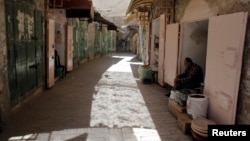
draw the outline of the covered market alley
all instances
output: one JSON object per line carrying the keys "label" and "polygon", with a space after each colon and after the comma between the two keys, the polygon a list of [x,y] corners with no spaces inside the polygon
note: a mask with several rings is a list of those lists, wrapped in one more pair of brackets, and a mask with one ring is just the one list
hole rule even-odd
{"label": "covered market alley", "polygon": [[0,135],[0,140],[5,141],[30,140],[53,141],[81,141],[85,140],[90,141],[144,141],[148,140],[153,141],[164,141],[183,140],[187,141],[191,140],[191,136],[183,134],[177,125],[177,121],[169,112],[167,106],[167,97],[163,95],[167,91],[156,83],[144,84],[139,78],[138,73],[138,69],[142,62],[138,60],[134,54],[128,53],[119,53],[96,59],[79,66],[76,70],[68,74],[66,78],[59,82],[52,88],[34,97],[17,110],[11,117],[5,125],[5,129]]}

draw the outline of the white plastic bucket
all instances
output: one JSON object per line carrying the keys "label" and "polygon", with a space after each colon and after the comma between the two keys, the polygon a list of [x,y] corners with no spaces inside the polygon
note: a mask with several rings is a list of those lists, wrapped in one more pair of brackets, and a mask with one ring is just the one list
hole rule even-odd
{"label": "white plastic bucket", "polygon": [[193,119],[200,118],[206,118],[207,116],[208,100],[207,96],[200,94],[192,94],[188,96],[186,109],[187,107],[187,112]]}

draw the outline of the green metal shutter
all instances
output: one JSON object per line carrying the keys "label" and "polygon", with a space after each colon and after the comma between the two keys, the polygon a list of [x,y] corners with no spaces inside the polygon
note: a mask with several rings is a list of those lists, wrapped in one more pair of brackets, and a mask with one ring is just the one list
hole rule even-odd
{"label": "green metal shutter", "polygon": [[44,59],[43,54],[43,31],[42,12],[40,11],[35,11],[35,40],[36,54],[36,58],[35,62],[36,61],[37,72],[36,76],[37,74],[37,86],[43,85],[42,84],[44,76],[44,67],[43,63],[44,65],[43,57]]}

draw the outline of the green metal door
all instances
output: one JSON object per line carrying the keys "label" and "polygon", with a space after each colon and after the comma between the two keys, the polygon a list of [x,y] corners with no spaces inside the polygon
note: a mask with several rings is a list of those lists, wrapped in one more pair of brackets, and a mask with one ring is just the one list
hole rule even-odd
{"label": "green metal door", "polygon": [[77,49],[78,52],[75,52],[75,58],[78,58],[78,63],[79,63],[85,59],[86,59],[86,55],[87,43],[87,25],[86,21],[79,21],[79,25],[78,26],[76,25],[75,27],[76,33],[74,33],[76,37],[75,42],[76,46],[77,45],[74,50]]}
{"label": "green metal door", "polygon": [[108,31],[108,39],[107,43],[108,41],[107,45],[108,43],[107,50],[109,54],[111,51],[112,45],[111,36],[112,38],[111,31]]}
{"label": "green metal door", "polygon": [[107,31],[108,30],[103,30],[102,33],[103,31],[103,36],[102,40],[103,44],[102,45],[104,53],[105,56],[108,52],[108,42],[109,36],[108,38],[109,35]]}
{"label": "green metal door", "polygon": [[77,29],[78,28],[74,27],[73,34],[73,38],[74,42],[73,40],[74,45],[73,54],[73,66],[76,67],[78,66],[78,51],[77,36]]}
{"label": "green metal door", "polygon": [[15,43],[16,53],[16,67],[17,83],[17,88],[18,94],[19,92],[21,96],[25,94],[27,91],[28,84],[27,80],[28,82],[27,75],[27,61],[26,54],[27,56],[26,51],[26,46],[25,42],[23,42],[19,41],[21,42],[17,42]]}
{"label": "green metal door", "polygon": [[84,30],[82,27],[81,32],[80,39],[81,37],[80,44],[80,59],[81,61],[84,60],[84,47],[85,49],[84,42]]}
{"label": "green metal door", "polygon": [[43,56],[43,33],[42,12],[40,11],[35,11],[35,47],[36,51],[35,49],[36,61],[35,59],[36,63],[36,85],[38,86],[42,85],[43,80],[44,76],[43,73],[44,75]]}
{"label": "green metal door", "polygon": [[83,47],[84,55],[84,59],[88,58],[87,57],[87,45],[88,31],[87,33],[88,29],[88,21],[84,21],[83,24],[83,40],[84,40],[83,44],[84,48]]}
{"label": "green metal door", "polygon": [[101,32],[100,29],[96,28],[95,31],[95,36],[94,41],[95,39],[94,46],[94,52],[95,56],[98,56],[100,53],[101,42],[100,37]]}
{"label": "green metal door", "polygon": [[26,47],[27,67],[27,77],[28,82],[27,91],[29,91],[36,88],[36,73],[37,69],[36,64],[36,52],[35,43],[36,37],[35,39],[35,34],[34,29],[35,31],[34,22],[34,11],[32,8],[26,7],[24,11],[25,14],[24,19],[24,32]]}
{"label": "green metal door", "polygon": [[41,12],[34,12],[33,6],[30,1],[24,2],[25,1],[20,2],[9,0],[11,1],[5,1],[6,16],[7,38],[8,62],[8,71],[9,87],[11,95],[11,102],[12,106],[16,105],[23,96],[29,94],[32,90],[36,89],[38,85],[42,83],[43,64],[42,45],[43,40],[42,37],[43,33],[42,25]]}
{"label": "green metal door", "polygon": [[81,42],[82,48],[81,49],[82,55],[82,59],[83,61],[86,57],[86,54],[85,56],[86,53],[85,54],[86,43],[86,37],[85,39],[86,29],[84,28],[82,28],[82,44]]}
{"label": "green metal door", "polygon": [[78,44],[79,46],[78,45],[79,49],[79,61],[82,61],[84,58],[84,32],[83,23],[81,20],[80,23],[78,30],[79,31],[78,34]]}
{"label": "green metal door", "polygon": [[16,72],[17,90],[18,98],[23,95],[28,91],[27,86],[28,88],[27,65],[27,50],[26,45],[27,40],[25,40],[25,30],[24,26],[25,18],[23,7],[21,4],[17,3],[16,4],[12,4],[13,6],[13,15],[14,27],[13,25],[14,33],[14,37],[15,51],[14,53],[16,57],[15,65],[16,67]]}

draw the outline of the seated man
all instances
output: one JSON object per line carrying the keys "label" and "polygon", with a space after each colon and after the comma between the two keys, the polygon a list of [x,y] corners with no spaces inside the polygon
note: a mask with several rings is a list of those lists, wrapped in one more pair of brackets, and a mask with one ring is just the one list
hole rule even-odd
{"label": "seated man", "polygon": [[200,85],[203,81],[203,73],[202,69],[198,64],[194,63],[193,62],[190,58],[186,57],[184,61],[184,64],[186,68],[184,72],[176,77],[174,81],[175,85],[173,89],[175,90],[186,89],[193,89],[199,87],[200,87]]}
{"label": "seated man", "polygon": [[60,62],[60,57],[57,52],[55,49],[55,72],[57,77],[59,75],[60,78],[64,78],[66,75],[66,68],[63,64],[62,66]]}
{"label": "seated man", "polygon": [[[184,64],[186,68],[184,72],[176,77],[174,81],[175,86],[174,84],[173,90],[190,89],[194,89],[200,87],[201,83],[202,83],[204,78],[203,77],[203,73],[202,69],[198,64],[194,63],[193,62],[190,58],[186,57],[184,61]],[[170,94],[170,93],[166,95],[169,96]]]}

